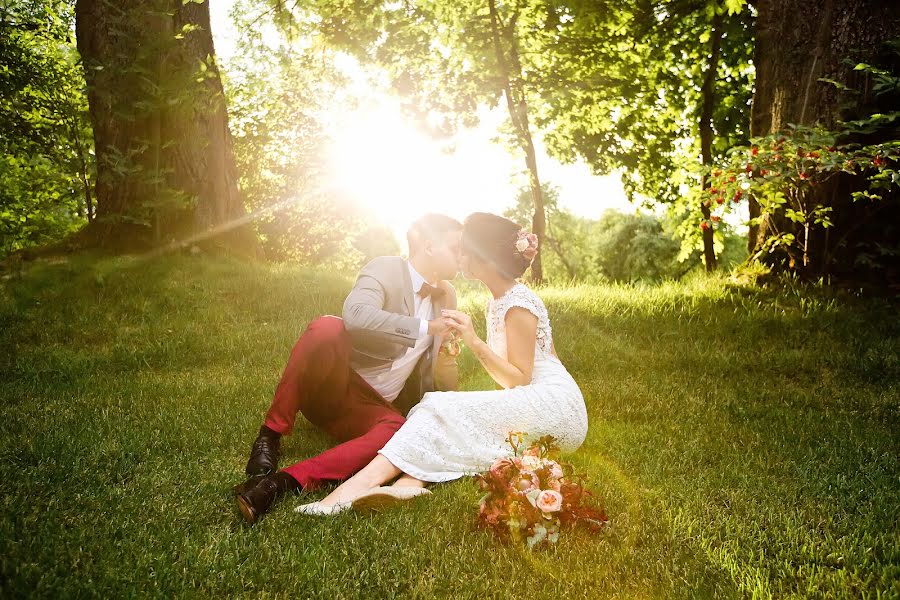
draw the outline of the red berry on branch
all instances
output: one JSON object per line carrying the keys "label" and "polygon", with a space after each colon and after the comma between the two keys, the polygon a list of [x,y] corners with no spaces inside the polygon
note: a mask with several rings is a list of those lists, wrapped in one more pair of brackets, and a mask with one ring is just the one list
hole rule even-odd
{"label": "red berry on branch", "polygon": [[828,149],[829,152],[833,152],[837,151],[837,147],[835,146],[832,146],[828,147]]}
{"label": "red berry on branch", "polygon": [[736,177],[733,175],[731,175],[728,179],[728,181],[732,183],[736,181]]}
{"label": "red berry on branch", "polygon": [[705,231],[705,230],[709,229],[709,224],[705,221],[704,221],[700,223],[700,228]]}
{"label": "red berry on branch", "polygon": [[820,153],[816,151],[814,151],[809,153],[809,156],[816,159],[820,157]]}
{"label": "red berry on branch", "polygon": [[714,216],[711,216],[712,221],[717,222],[721,221],[720,220],[720,217],[716,215],[712,215]]}
{"label": "red berry on branch", "polygon": [[873,163],[875,166],[880,168],[884,166],[886,162],[882,157],[878,156],[874,158]]}
{"label": "red berry on branch", "polygon": [[753,146],[751,149],[751,153],[753,156],[757,156],[759,151],[759,149],[757,146]]}
{"label": "red berry on branch", "polygon": [[724,198],[721,196],[719,196],[715,198],[715,200],[717,204],[721,204],[724,202]]}
{"label": "red berry on branch", "polygon": [[809,179],[809,175],[805,172],[801,172],[800,174],[799,172],[799,177],[801,180],[805,180]]}
{"label": "red berry on branch", "polygon": [[733,200],[735,201],[733,202],[738,202],[742,196],[742,191],[739,190],[735,192]]}

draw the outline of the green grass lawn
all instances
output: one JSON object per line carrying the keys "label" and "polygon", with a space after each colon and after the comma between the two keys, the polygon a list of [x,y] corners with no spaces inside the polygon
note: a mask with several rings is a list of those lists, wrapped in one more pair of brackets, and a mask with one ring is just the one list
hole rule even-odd
{"label": "green grass lawn", "polygon": [[[0,477],[0,596],[160,596],[401,597],[620,598],[685,597],[899,597],[900,583],[900,330],[897,305],[768,292],[713,278],[655,287],[593,286],[543,289],[559,354],[583,389],[591,420],[587,442],[570,457],[604,501],[612,524],[601,536],[566,530],[557,547],[535,553],[499,544],[474,526],[479,492],[470,479],[436,487],[432,497],[386,513],[318,518],[299,515],[292,508],[325,492],[289,498],[253,528],[242,524],[229,489],[242,478],[247,453],[296,336],[318,314],[339,314],[351,277],[309,270],[186,257],[140,261],[81,257],[67,262],[40,264],[4,282],[0,299]],[[323,450],[330,441],[301,420],[285,447],[285,463]],[[463,389],[482,389],[490,383],[469,354],[462,359]],[[484,292],[466,285],[460,303],[483,323]]]}

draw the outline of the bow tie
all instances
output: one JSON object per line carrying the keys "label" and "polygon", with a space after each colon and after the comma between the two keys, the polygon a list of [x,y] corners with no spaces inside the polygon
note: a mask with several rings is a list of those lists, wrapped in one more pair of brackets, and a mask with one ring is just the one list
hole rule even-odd
{"label": "bow tie", "polygon": [[430,296],[435,299],[441,298],[445,293],[444,291],[438,288],[427,283],[423,283],[418,293],[419,297],[425,298]]}

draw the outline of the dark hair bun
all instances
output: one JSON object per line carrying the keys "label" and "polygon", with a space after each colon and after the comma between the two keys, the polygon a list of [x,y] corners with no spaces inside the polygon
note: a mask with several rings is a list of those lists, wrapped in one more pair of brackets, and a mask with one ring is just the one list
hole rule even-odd
{"label": "dark hair bun", "polygon": [[521,226],[509,219],[494,214],[478,212],[470,215],[466,218],[463,225],[462,246],[465,252],[493,265],[505,277],[516,279],[522,276],[532,261],[516,249],[516,244]]}

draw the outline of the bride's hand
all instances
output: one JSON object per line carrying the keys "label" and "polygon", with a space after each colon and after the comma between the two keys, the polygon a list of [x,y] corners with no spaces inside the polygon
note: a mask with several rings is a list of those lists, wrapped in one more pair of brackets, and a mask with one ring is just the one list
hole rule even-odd
{"label": "bride's hand", "polygon": [[463,343],[472,348],[479,339],[476,333],[470,316],[465,313],[456,310],[444,309],[441,316],[448,320],[451,326],[458,334],[462,339]]}

